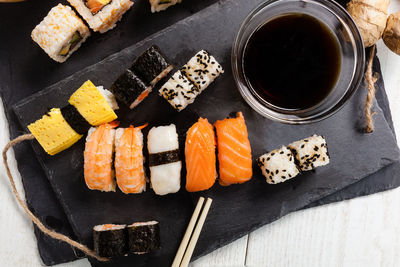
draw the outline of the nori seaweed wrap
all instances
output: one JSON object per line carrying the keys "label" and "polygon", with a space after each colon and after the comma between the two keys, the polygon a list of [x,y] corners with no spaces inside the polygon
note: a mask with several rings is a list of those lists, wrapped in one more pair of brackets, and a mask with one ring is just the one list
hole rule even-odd
{"label": "nori seaweed wrap", "polygon": [[98,225],[93,228],[93,232],[94,248],[96,252],[99,256],[113,258],[111,257],[116,257],[126,255],[128,252],[126,228],[126,225],[104,224],[106,225]]}
{"label": "nori seaweed wrap", "polygon": [[64,106],[61,110],[62,115],[67,122],[77,133],[82,135],[87,133],[91,126],[86,120],[78,111],[75,107],[71,105]]}
{"label": "nori seaweed wrap", "polygon": [[168,63],[168,61],[157,46],[154,45],[144,52],[138,57],[136,59],[133,63],[130,69],[137,74],[149,84],[154,85],[160,80],[164,77],[172,70],[173,66],[172,64]]}
{"label": "nori seaweed wrap", "polygon": [[109,90],[113,93],[116,98],[128,106],[131,106],[139,97],[143,93],[152,88],[139,78],[135,73],[128,69],[124,73],[120,75],[118,79],[114,82]]}
{"label": "nori seaweed wrap", "polygon": [[127,227],[128,237],[129,251],[130,253],[141,254],[147,253],[153,250],[160,248],[160,236],[159,223],[156,221],[151,221],[149,222],[133,223]]}
{"label": "nori seaweed wrap", "polygon": [[170,163],[180,161],[179,150],[178,148],[177,150],[167,151],[153,154],[149,154],[149,167],[161,165]]}

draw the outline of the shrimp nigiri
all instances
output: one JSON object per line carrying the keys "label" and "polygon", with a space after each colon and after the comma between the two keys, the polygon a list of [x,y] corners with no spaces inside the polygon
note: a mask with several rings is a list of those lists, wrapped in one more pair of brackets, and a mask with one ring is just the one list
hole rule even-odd
{"label": "shrimp nigiri", "polygon": [[84,175],[85,181],[89,189],[104,191],[115,191],[115,182],[112,169],[112,159],[114,148],[115,129],[114,128],[118,126],[118,123],[113,122],[111,123],[103,124],[96,128],[91,128],[88,133],[86,140],[84,155]]}
{"label": "shrimp nigiri", "polygon": [[146,179],[143,161],[144,163],[143,152],[143,135],[141,131],[147,124],[136,128],[131,125],[129,128],[120,128],[116,130],[115,147],[115,167],[117,183],[122,192],[126,194],[131,193],[140,193],[146,190]]}

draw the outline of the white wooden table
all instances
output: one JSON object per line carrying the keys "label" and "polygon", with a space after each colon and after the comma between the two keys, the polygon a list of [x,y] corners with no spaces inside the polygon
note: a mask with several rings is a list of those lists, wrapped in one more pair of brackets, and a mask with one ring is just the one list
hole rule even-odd
{"label": "white wooden table", "polygon": [[[289,215],[246,236],[192,263],[192,267],[215,266],[272,266],[276,267],[285,266],[349,266],[353,267],[362,266],[400,266],[400,188],[390,191],[356,199],[297,212]],[[38,253],[32,223],[18,206],[13,196],[2,163],[0,169],[0,266],[26,267],[31,266],[43,266]],[[400,58],[388,50],[380,40],[378,44],[378,54],[380,58],[387,92],[389,99],[397,136],[400,136]],[[0,148],[10,139],[2,105],[0,106]],[[89,266],[89,262],[85,258],[74,262],[60,265],[71,267]],[[11,155],[13,171],[21,191],[20,178]],[[400,11],[400,1],[391,4],[391,12]]]}

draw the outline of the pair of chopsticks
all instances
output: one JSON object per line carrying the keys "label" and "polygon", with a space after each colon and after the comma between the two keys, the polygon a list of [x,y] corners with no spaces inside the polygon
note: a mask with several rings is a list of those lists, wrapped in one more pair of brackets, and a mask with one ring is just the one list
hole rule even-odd
{"label": "pair of chopsticks", "polygon": [[[188,266],[195,247],[199,237],[201,231],[205,221],[212,202],[212,198],[208,198],[201,213],[200,218],[198,219],[200,212],[204,202],[204,198],[200,197],[185,233],[171,267],[186,267]],[[195,224],[196,228],[194,230]],[[197,226],[196,224],[197,220]]]}

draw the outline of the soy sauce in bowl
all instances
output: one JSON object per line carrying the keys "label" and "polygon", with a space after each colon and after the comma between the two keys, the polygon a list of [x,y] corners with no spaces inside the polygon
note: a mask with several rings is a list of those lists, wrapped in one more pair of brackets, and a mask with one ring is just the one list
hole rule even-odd
{"label": "soy sauce in bowl", "polygon": [[317,105],[324,100],[335,86],[340,73],[341,63],[341,56],[338,42],[332,32],[322,23],[317,19],[308,15],[299,13],[283,14],[271,20],[260,26],[250,37],[244,49],[243,64],[244,76],[257,97],[268,104],[281,109],[290,110],[306,109]]}

